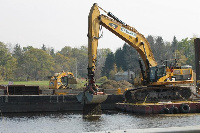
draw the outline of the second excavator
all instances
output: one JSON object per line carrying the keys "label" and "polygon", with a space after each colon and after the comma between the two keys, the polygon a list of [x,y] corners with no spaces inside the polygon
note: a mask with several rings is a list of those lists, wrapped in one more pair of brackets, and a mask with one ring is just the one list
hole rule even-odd
{"label": "second excavator", "polygon": [[63,71],[59,73],[55,73],[54,76],[51,76],[49,82],[49,89],[69,89],[69,84],[77,84],[76,78],[74,78],[74,76],[72,72],[65,72]]}
{"label": "second excavator", "polygon": [[[138,53],[143,61],[139,60],[141,71],[141,79],[142,87],[137,87],[139,88],[129,90],[125,92],[125,97],[126,101],[131,102],[140,102],[142,101],[151,102],[168,101],[188,99],[191,95],[191,89],[189,85],[184,87],[179,85],[193,84],[193,72],[191,68],[183,68],[174,66],[169,68],[167,65],[158,65],[154,58],[154,56],[150,47],[149,43],[145,37],[134,28],[128,25],[115,16],[111,12],[107,12],[100,7],[95,3],[91,8],[88,18],[88,86],[86,90],[94,95],[98,95],[97,90],[95,87],[95,82],[94,78],[95,72],[95,68],[97,55],[98,39],[102,36],[99,36],[99,31],[104,27],[123,40],[128,44],[135,48]],[[100,10],[104,11],[107,15],[100,14]],[[145,71],[143,68],[143,63],[145,66]]]}

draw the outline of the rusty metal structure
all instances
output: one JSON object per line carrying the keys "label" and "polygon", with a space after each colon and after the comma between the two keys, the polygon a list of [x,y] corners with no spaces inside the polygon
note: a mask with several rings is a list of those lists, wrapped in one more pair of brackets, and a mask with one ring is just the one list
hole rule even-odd
{"label": "rusty metal structure", "polygon": [[40,91],[39,86],[34,86],[18,85],[0,85],[0,95],[39,95],[40,93]]}
{"label": "rusty metal structure", "polygon": [[195,59],[196,73],[196,82],[197,88],[200,88],[200,38],[196,38],[194,41],[195,51]]}

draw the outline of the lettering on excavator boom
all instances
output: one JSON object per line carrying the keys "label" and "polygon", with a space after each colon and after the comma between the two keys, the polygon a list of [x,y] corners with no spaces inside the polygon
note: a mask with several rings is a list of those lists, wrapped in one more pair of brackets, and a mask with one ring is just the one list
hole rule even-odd
{"label": "lettering on excavator boom", "polygon": [[133,32],[125,28],[121,27],[121,29],[120,29],[122,32],[127,34],[135,38],[136,38],[136,33]]}

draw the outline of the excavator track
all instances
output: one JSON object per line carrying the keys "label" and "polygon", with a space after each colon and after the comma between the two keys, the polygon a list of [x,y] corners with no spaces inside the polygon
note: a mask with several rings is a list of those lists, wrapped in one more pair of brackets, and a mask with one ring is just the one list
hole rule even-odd
{"label": "excavator track", "polygon": [[185,87],[175,86],[160,86],[158,87],[143,87],[135,89],[127,90],[124,94],[124,95],[126,102],[134,103],[139,102],[158,102],[173,101],[188,100],[192,94],[191,89],[189,86]]}

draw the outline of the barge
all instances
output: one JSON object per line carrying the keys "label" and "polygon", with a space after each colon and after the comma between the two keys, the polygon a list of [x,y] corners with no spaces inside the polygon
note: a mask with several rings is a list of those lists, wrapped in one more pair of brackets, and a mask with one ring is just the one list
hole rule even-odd
{"label": "barge", "polygon": [[[43,112],[67,111],[83,111],[83,105],[77,100],[76,95],[82,90],[75,90],[67,89],[61,93],[67,95],[56,95],[55,90],[48,89],[44,90],[40,90],[38,86],[11,85],[3,89],[0,89],[0,112],[5,113],[10,113]],[[116,109],[124,111],[133,113],[150,114],[158,114],[162,113],[166,114],[173,113],[171,114],[182,113],[200,113],[200,102],[199,98],[192,100],[196,101],[187,101],[169,102],[147,103],[125,103],[122,93],[118,94],[118,90],[107,90],[110,92],[107,92],[108,96],[107,100],[101,104],[101,110],[114,110]],[[61,90],[56,90],[59,91]]]}
{"label": "barge", "polygon": [[[0,86],[0,112],[5,113],[19,113],[24,112],[22,113],[31,112],[44,112],[65,111],[82,111],[83,109],[83,105],[79,102],[78,101],[76,97],[77,95],[81,90],[76,90],[70,89],[60,90],[46,89],[40,90],[38,86],[13,85],[7,85],[9,86]],[[115,104],[118,102],[123,102],[123,95],[121,94],[116,94],[116,90],[113,90],[113,94],[108,94],[108,96],[107,100],[103,102],[101,106],[102,110],[114,110],[115,108]],[[61,94],[62,95],[57,95],[57,94]]]}
{"label": "barge", "polygon": [[117,109],[126,112],[136,113],[145,114],[170,114],[187,113],[200,113],[200,102],[198,101],[179,101],[177,102],[167,102],[149,103],[134,103],[136,104],[130,103],[117,103],[116,106]]}
{"label": "barge", "polygon": [[[11,95],[7,96],[3,95],[0,96],[0,112],[7,113],[11,113],[32,112],[45,112],[64,111],[82,111],[83,109],[83,105],[77,100],[76,95],[73,94],[69,95],[71,94],[67,95]],[[115,108],[115,103],[124,101],[123,100],[123,96],[121,95],[108,95],[108,96],[107,100],[103,102],[101,106],[102,110],[114,110]]]}

